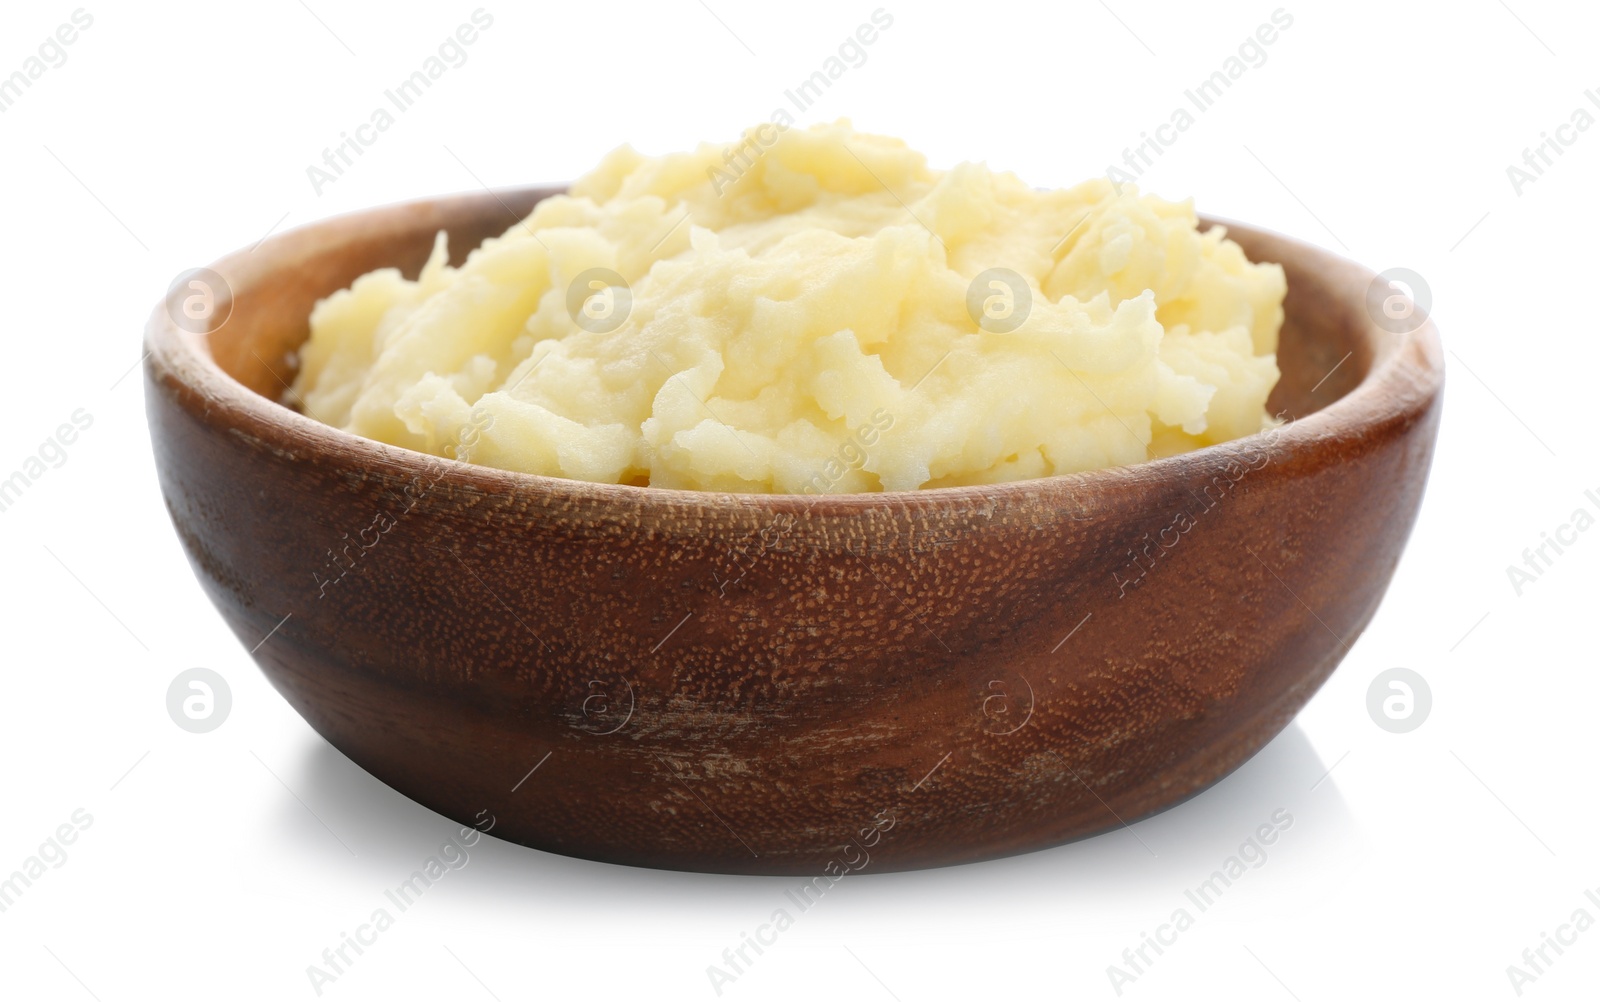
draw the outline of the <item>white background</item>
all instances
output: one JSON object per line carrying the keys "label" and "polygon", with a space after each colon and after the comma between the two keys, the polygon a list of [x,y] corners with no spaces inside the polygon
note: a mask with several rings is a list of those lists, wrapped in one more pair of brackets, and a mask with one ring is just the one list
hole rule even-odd
{"label": "white background", "polygon": [[[1600,881],[1595,799],[1597,530],[1586,533],[1519,597],[1505,571],[1600,492],[1594,419],[1598,127],[1518,195],[1505,170],[1600,90],[1595,11],[1549,0],[1289,3],[1294,26],[1141,180],[1147,190],[1310,240],[1380,269],[1402,265],[1426,277],[1448,351],[1449,387],[1438,454],[1417,528],[1383,607],[1333,678],[1282,737],[1215,790],[1129,830],[1001,862],[848,880],[803,916],[722,997],[752,999],[1117,998],[1106,972],[1279,807],[1294,826],[1121,997],[1150,999],[1516,998],[1505,968],[1568,919]],[[727,139],[769,115],[877,6],[876,2],[484,5],[495,21],[455,68],[320,197],[305,174],[478,5],[265,0],[249,4],[95,4],[92,27],[0,119],[0,270],[8,296],[0,477],[19,467],[77,407],[94,425],[0,520],[4,599],[0,877],[19,865],[79,807],[94,818],[66,856],[0,915],[0,997],[23,999],[311,999],[307,970],[457,827],[381,785],[323,742],[272,690],[200,592],[171,529],[154,478],[137,372],[143,320],[177,273],[319,216],[429,194],[572,178],[624,140],[651,154]],[[930,5],[891,1],[893,25],[801,121],[850,116],[859,128],[901,135],[939,166],[977,158],[1047,187],[1102,173],[1271,15],[1274,0],[1142,7],[1128,0]],[[665,873],[575,861],[487,838],[322,995],[326,998],[716,998],[704,969],[767,917],[797,880]],[[176,673],[200,665],[219,671],[233,688],[233,714],[212,734],[186,734],[167,717],[164,693]],[[1383,732],[1364,708],[1369,683],[1395,665],[1420,671],[1433,690],[1432,716],[1411,734]],[[75,8],[71,1],[7,4],[0,16],[0,76],[18,68]],[[1590,999],[1600,978],[1600,927],[1581,934],[1523,996]]]}

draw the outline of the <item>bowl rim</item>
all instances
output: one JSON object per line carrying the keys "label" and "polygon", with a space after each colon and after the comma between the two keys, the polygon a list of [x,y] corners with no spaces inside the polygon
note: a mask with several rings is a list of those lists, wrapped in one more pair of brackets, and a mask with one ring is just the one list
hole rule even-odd
{"label": "bowl rim", "polygon": [[[380,442],[328,425],[245,386],[220,366],[209,348],[208,335],[182,330],[166,310],[164,296],[153,308],[144,334],[144,367],[148,393],[168,381],[204,405],[195,416],[204,423],[233,428],[275,450],[291,454],[302,451],[404,476],[421,474],[487,495],[531,492],[571,502],[630,507],[643,504],[679,509],[758,509],[777,514],[843,514],[883,508],[930,505],[990,508],[998,502],[1016,502],[1054,491],[1093,497],[1099,488],[1128,480],[1179,482],[1206,475],[1271,441],[1272,451],[1285,455],[1310,453],[1428,406],[1443,384],[1443,354],[1431,315],[1407,333],[1390,333],[1369,320],[1362,326],[1373,356],[1367,372],[1346,394],[1309,414],[1242,437],[1184,452],[1125,465],[986,484],[853,493],[749,493],[592,482],[490,467]],[[304,243],[332,243],[374,221],[442,209],[460,211],[477,202],[484,211],[501,210],[521,220],[501,196],[538,201],[566,190],[567,186],[542,184],[457,192],[362,208],[307,222],[207,264],[229,281],[230,297],[239,298],[231,277],[265,275],[285,264],[284,252]],[[1342,272],[1366,285],[1378,276],[1372,270],[1314,244],[1235,220],[1200,214],[1201,229],[1218,226],[1289,246],[1314,258],[1321,271]]]}

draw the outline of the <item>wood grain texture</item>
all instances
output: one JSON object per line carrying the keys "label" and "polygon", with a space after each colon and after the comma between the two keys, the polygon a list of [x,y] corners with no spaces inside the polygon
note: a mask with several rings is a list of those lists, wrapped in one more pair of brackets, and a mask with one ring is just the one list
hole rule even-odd
{"label": "wood grain texture", "polygon": [[459,464],[343,434],[279,404],[314,301],[379,265],[417,273],[439,228],[450,231],[454,258],[513,223],[550,189],[442,198],[345,216],[276,237],[212,265],[232,285],[233,315],[209,337],[181,332],[158,306],[147,329],[147,408],[161,484],[174,525],[202,585],[241,641],[253,655],[274,686],[329,741],[383,782],[467,826],[493,815],[495,835],[553,852],[636,865],[722,872],[804,874],[922,868],[1028,851],[1106,831],[1174,805],[1226,776],[1283,729],[1332,671],[1374,612],[1407,539],[1424,489],[1439,420],[1444,363],[1432,324],[1404,336],[1379,331],[1365,313],[1369,270],[1283,237],[1228,224],[1252,259],[1282,262],[1290,284],[1274,407],[1297,418],[1275,432],[1137,466],[992,486],[826,498],[702,493],[573,482]]}

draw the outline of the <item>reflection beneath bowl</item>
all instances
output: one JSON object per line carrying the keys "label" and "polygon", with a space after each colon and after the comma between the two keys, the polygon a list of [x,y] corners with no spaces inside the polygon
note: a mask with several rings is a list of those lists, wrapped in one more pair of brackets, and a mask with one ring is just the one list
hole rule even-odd
{"label": "reflection beneath bowl", "polygon": [[[1173,894],[1203,877],[1282,807],[1293,815],[1294,824],[1277,845],[1302,855],[1333,847],[1347,850],[1359,834],[1328,766],[1294,722],[1238,770],[1202,794],[1143,821],[1085,840],[998,860],[926,870],[873,875],[870,881],[845,880],[856,905],[888,904],[882,893],[892,889],[895,908],[949,907],[952,899],[993,899],[1021,908],[1059,900],[1064,895],[1110,902]],[[619,908],[660,912],[664,919],[688,909],[716,912],[746,908],[761,916],[804,878],[701,874],[630,867],[566,857],[487,837],[472,848],[467,879],[452,880],[450,895],[472,907],[522,908],[541,901],[597,913]],[[384,785],[323,740],[311,738],[290,782],[304,801],[358,853],[356,864],[370,875],[375,892],[402,880],[461,827]],[[303,824],[305,808],[285,794],[283,837],[304,840],[299,850],[314,856],[339,849],[319,826]],[[537,784],[530,783],[524,794],[537,799]],[[597,795],[596,812],[605,812],[604,795]]]}

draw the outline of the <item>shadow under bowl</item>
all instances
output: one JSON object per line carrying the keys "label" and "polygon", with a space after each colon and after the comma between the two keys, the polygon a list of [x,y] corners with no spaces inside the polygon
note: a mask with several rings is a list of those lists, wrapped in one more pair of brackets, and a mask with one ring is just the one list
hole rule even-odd
{"label": "shadow under bowl", "polygon": [[1416,516],[1436,439],[1444,371],[1432,323],[1397,335],[1377,326],[1367,304],[1373,273],[1312,246],[1229,222],[1251,260],[1282,263],[1289,286],[1272,410],[1295,420],[1257,436],[1135,466],[989,486],[825,497],[707,493],[568,481],[462,464],[355,437],[280,405],[314,302],[378,266],[417,275],[438,230],[447,230],[456,262],[558,188],[440,198],[361,212],[287,232],[211,265],[225,281],[226,323],[208,336],[187,332],[159,305],[147,329],[147,408],[160,482],[173,523],[203,588],[276,688],[322,736],[386,784],[460,823],[551,852],[633,865],[717,872],[820,875],[939,866],[1024,852],[1099,833],[1170,807],[1225,777],[1281,731],[1330,674],[1380,603]]}

